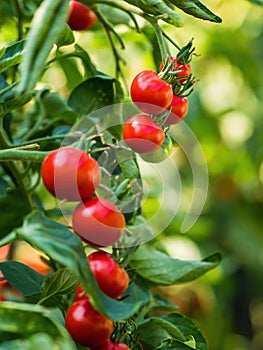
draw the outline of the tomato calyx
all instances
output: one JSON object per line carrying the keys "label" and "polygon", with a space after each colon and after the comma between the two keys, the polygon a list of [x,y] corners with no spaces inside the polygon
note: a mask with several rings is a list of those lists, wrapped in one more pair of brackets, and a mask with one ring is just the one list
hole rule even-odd
{"label": "tomato calyx", "polygon": [[177,55],[177,59],[179,64],[183,65],[191,62],[193,53],[194,53],[195,49],[195,47],[193,47],[193,39],[195,38],[192,38],[185,46],[180,49]]}

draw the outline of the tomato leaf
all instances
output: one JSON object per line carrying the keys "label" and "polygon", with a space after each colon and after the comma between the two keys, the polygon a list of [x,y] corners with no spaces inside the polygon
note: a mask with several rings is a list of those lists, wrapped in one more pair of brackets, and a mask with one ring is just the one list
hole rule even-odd
{"label": "tomato leaf", "polygon": [[0,197],[4,197],[2,196],[6,195],[9,185],[7,181],[2,177],[0,177]]}
{"label": "tomato leaf", "polygon": [[95,76],[89,78],[76,87],[71,93],[68,100],[68,105],[74,110],[82,116],[86,115],[103,107],[111,105],[119,101],[121,97],[120,89],[120,85],[116,79],[106,75],[101,75]]}
{"label": "tomato leaf", "polygon": [[76,346],[72,342],[67,339],[52,339],[48,334],[44,333],[37,333],[25,339],[20,339],[4,342],[0,346],[0,350],[32,350],[36,349],[41,350],[77,350]]}
{"label": "tomato leaf", "polygon": [[[202,334],[198,328],[189,318],[178,313],[174,313],[166,316],[158,317],[152,317],[144,320],[138,325],[138,329],[140,333],[140,340],[145,344],[152,347],[156,347],[162,349],[166,347],[159,346],[170,338],[174,346],[176,345],[176,347],[171,347],[170,349],[186,349],[191,348],[186,344],[191,344],[195,343],[196,349],[201,350],[207,350],[207,344],[205,339]],[[175,341],[179,341],[177,345]]]}
{"label": "tomato leaf", "polygon": [[38,305],[34,305],[23,303],[5,302],[0,304],[0,340],[1,342],[18,338],[25,339],[39,332],[48,334],[53,339],[64,339],[71,344],[73,344],[68,333],[62,325],[54,317],[52,312],[45,308]]}
{"label": "tomato leaf", "polygon": [[138,248],[133,257],[130,263],[131,266],[142,279],[146,283],[153,286],[156,285],[161,285],[165,286],[187,282],[196,279],[217,266],[221,260],[221,256],[218,252],[201,261],[181,260],[172,258],[162,252],[156,250],[150,246],[145,245]]}
{"label": "tomato leaf", "polygon": [[2,212],[6,214],[1,216],[0,227],[0,238],[4,237],[4,236],[10,232],[15,228],[20,226],[23,222],[23,218],[27,213],[28,215],[29,209],[22,200],[17,200],[17,198],[21,198],[21,192],[18,190],[7,191],[4,196],[0,197],[0,207]]}
{"label": "tomato leaf", "polygon": [[44,277],[39,273],[33,269],[26,265],[17,261],[9,260],[10,261],[0,262],[0,269],[7,280],[10,284],[25,296],[29,296],[34,294],[40,292],[42,283],[43,283]]}
{"label": "tomato leaf", "polygon": [[17,64],[21,62],[24,49],[25,40],[21,40],[7,46],[1,49],[2,55],[0,59],[0,73]]}
{"label": "tomato leaf", "polygon": [[188,345],[188,342],[182,342],[178,340],[171,339],[167,339],[162,342],[160,346],[156,347],[155,350],[191,350],[196,349],[191,346]]}
{"label": "tomato leaf", "polygon": [[157,294],[153,296],[153,304],[152,308],[155,309],[157,309],[165,311],[176,311],[178,308],[179,307],[162,296]]}
{"label": "tomato leaf", "polygon": [[135,303],[124,301],[119,301],[109,298],[101,291],[89,266],[84,250],[82,242],[78,236],[72,232],[65,226],[55,221],[45,217],[43,214],[37,211],[32,211],[25,219],[22,227],[18,228],[0,242],[0,246],[7,244],[18,239],[23,239],[34,247],[44,252],[55,261],[66,267],[74,274],[90,297],[96,308],[111,319],[116,320],[126,319],[136,312],[141,306],[143,301],[139,300]]}
{"label": "tomato leaf", "polygon": [[180,16],[169,6],[164,3],[166,2],[159,0],[124,0],[127,2],[135,6],[136,6],[146,13],[149,14],[156,16],[160,16],[161,19],[166,22],[173,25],[178,27],[182,27],[184,23]]}
{"label": "tomato leaf", "polygon": [[198,18],[218,23],[222,22],[222,19],[209,10],[201,1],[197,0],[169,0],[170,2],[188,14]]}
{"label": "tomato leaf", "polygon": [[50,301],[52,304],[52,300],[55,300],[55,306],[57,302],[57,297],[60,297],[64,295],[73,293],[76,289],[79,283],[75,275],[72,274],[68,268],[63,268],[50,275],[44,278],[44,282],[41,289],[41,294],[40,298],[41,304],[46,304],[44,303],[48,302],[50,306]]}

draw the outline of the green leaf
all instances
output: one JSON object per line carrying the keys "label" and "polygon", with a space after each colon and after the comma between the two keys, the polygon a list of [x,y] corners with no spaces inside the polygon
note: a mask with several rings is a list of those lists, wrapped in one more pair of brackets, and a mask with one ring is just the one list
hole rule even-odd
{"label": "green leaf", "polygon": [[154,350],[193,350],[193,348],[187,345],[187,341],[186,343],[184,343],[178,340],[168,339],[169,340],[164,340],[161,345],[155,348]]}
{"label": "green leaf", "polygon": [[[68,105],[78,113],[83,116],[87,115],[92,112],[113,104],[118,102],[119,97],[115,93],[115,85],[118,84],[116,79],[109,76],[103,75],[92,77],[83,82],[74,89],[69,96]],[[117,96],[117,101],[115,100]],[[119,88],[119,85],[116,86]]]}
{"label": "green leaf", "polygon": [[28,214],[29,210],[25,204],[23,200],[16,200],[21,197],[21,193],[17,188],[16,190],[8,191],[4,196],[0,197],[0,205],[1,211],[5,210],[5,215],[1,215],[0,226],[0,238],[4,237],[5,235],[9,233],[15,228],[20,226],[23,222],[25,215]]}
{"label": "green leaf", "polygon": [[61,296],[73,293],[76,289],[79,283],[75,275],[72,274],[68,268],[63,268],[50,275],[44,278],[44,282],[42,286],[42,292],[40,298],[41,305],[48,301],[50,306],[50,302],[55,299],[54,305],[56,305],[57,297],[61,297]]}
{"label": "green leaf", "polygon": [[64,339],[73,344],[67,331],[61,324],[59,324],[50,311],[38,305],[34,305],[23,303],[9,302],[0,303],[0,342],[17,339],[18,338],[25,339],[37,333],[46,333],[53,339]]}
{"label": "green leaf", "polygon": [[163,316],[162,319],[167,321],[177,326],[184,335],[185,337],[185,344],[189,344],[187,345],[193,344],[193,340],[194,340],[196,347],[196,349],[201,350],[208,350],[207,342],[201,332],[193,321],[189,318],[179,313],[173,313],[166,316]]}
{"label": "green leaf", "polygon": [[176,311],[178,308],[179,307],[162,296],[157,294],[153,296],[153,304],[152,308],[155,309],[157,309],[165,311]]}
{"label": "green leaf", "polygon": [[198,328],[189,318],[178,313],[174,313],[166,316],[158,317],[154,317],[148,318],[144,320],[138,325],[138,329],[140,334],[140,340],[145,344],[151,347],[151,348],[156,347],[159,349],[167,348],[160,345],[167,340],[169,346],[171,346],[168,339],[171,339],[172,343],[174,347],[169,347],[169,349],[193,349],[192,345],[195,344],[197,350],[207,350],[207,344],[205,339],[202,334]]}
{"label": "green leaf", "polygon": [[2,48],[2,55],[0,59],[0,73],[15,65],[20,63],[22,59],[22,57],[24,50],[25,40],[20,40],[22,41],[19,41]]}
{"label": "green leaf", "polygon": [[221,260],[221,256],[218,252],[201,261],[184,260],[174,259],[150,246],[145,245],[140,247],[135,253],[130,263],[131,267],[136,270],[136,273],[146,282],[153,286],[156,285],[161,285],[165,286],[187,282],[196,279],[217,266]]}
{"label": "green leaf", "polygon": [[147,14],[152,14],[150,15],[158,16],[164,21],[168,23],[178,27],[182,27],[184,23],[180,16],[170,7],[166,5],[163,1],[159,0],[124,0],[127,2],[139,8],[144,12]]}
{"label": "green leaf", "polygon": [[82,243],[79,237],[68,229],[67,227],[53,220],[46,218],[41,212],[35,211],[27,216],[24,221],[23,226],[17,229],[0,242],[0,247],[20,238],[24,240],[34,247],[44,252],[55,261],[68,268],[74,274],[90,297],[96,308],[110,318],[116,320],[126,319],[136,312],[141,306],[143,301],[139,300],[135,303],[115,300],[110,298],[103,293],[98,286],[94,276],[89,267]]}
{"label": "green leaf", "polygon": [[22,61],[19,67],[20,75],[19,83],[16,88],[16,92],[19,94],[23,94],[32,89],[44,71],[46,61],[52,48],[59,36],[67,18],[69,7],[69,2],[62,0],[43,0],[35,13],[26,39],[25,50]]}
{"label": "green leaf", "polygon": [[250,1],[252,3],[262,6],[263,6],[263,0],[247,0]]}
{"label": "green leaf", "polygon": [[0,197],[4,197],[2,196],[6,195],[7,191],[9,187],[9,185],[7,181],[2,177],[0,177]]}
{"label": "green leaf", "polygon": [[70,341],[67,339],[52,339],[48,334],[44,333],[37,333],[23,340],[21,339],[0,343],[0,350],[56,350],[77,350],[76,346]]}
{"label": "green leaf", "polygon": [[36,271],[28,266],[17,261],[9,260],[10,261],[0,262],[0,269],[7,280],[10,284],[25,296],[29,296],[40,292],[41,288],[44,278],[41,274]]}
{"label": "green leaf", "polygon": [[222,22],[222,19],[209,10],[201,1],[197,0],[169,0],[170,2],[188,14],[201,19],[210,21],[218,23]]}
{"label": "green leaf", "polygon": [[59,34],[58,38],[56,40],[56,46],[57,44],[58,48],[64,46],[65,46],[73,44],[75,40],[74,35],[72,31],[68,25],[69,24],[65,23],[64,26]]}

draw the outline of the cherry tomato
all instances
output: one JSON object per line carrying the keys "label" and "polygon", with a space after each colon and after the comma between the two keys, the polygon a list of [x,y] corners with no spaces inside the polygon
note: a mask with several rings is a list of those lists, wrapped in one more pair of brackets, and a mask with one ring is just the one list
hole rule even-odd
{"label": "cherry tomato", "polygon": [[86,6],[83,4],[77,1],[70,1],[70,6],[69,13],[67,21],[68,24],[72,30],[85,30],[90,28],[96,23],[97,19],[95,13]]}
{"label": "cherry tomato", "polygon": [[[174,56],[170,56],[168,59],[168,63],[172,61],[173,61],[173,63],[170,69],[171,71],[175,71],[179,70],[181,71],[177,73],[175,77],[178,78],[182,77],[179,81],[180,83],[184,83],[187,80],[191,73],[191,67],[189,63],[182,64],[178,62],[177,58]],[[160,71],[162,71],[164,67],[164,63],[162,62],[160,66]]]}
{"label": "cherry tomato", "polygon": [[151,153],[144,154],[140,154],[140,157],[147,162],[152,163],[159,163],[163,161],[169,157],[172,151],[172,143],[171,139],[167,134],[161,147],[159,148],[155,151]]}
{"label": "cherry tomato", "polygon": [[73,303],[69,308],[66,314],[65,320],[65,324],[68,331],[73,339],[78,343],[83,346],[88,347],[97,347],[104,344],[108,340],[111,335],[113,331],[113,321],[104,316],[94,309],[88,299],[82,299]]}
{"label": "cherry tomato", "polygon": [[85,290],[84,290],[80,284],[79,284],[77,288],[76,289],[75,293],[74,298],[75,301],[83,299],[88,299],[89,301],[89,297],[88,294],[86,294]]}
{"label": "cherry tomato", "polygon": [[110,340],[107,340],[102,346],[95,348],[90,348],[90,350],[130,350],[130,348],[124,343],[115,343]]}
{"label": "cherry tomato", "polygon": [[109,246],[118,240],[123,233],[125,226],[125,220],[124,216],[114,204],[105,199],[95,197],[87,200],[77,206],[74,211],[72,217],[72,225],[74,230],[82,239],[84,241],[93,246]]}
{"label": "cherry tomato", "polygon": [[132,101],[136,104],[139,109],[145,113],[150,114],[159,114],[170,105],[172,100],[173,94],[172,87],[167,83],[159,78],[157,73],[151,70],[145,70],[136,75],[131,84],[130,93]]}
{"label": "cherry tomato", "polygon": [[187,115],[188,109],[188,99],[185,97],[179,97],[175,95],[174,94],[173,99],[170,108],[171,108],[171,112],[166,120],[165,125],[170,125],[175,124],[179,122]]}
{"label": "cherry tomato", "polygon": [[65,199],[69,201],[76,201],[88,198],[94,194],[95,190],[99,184],[101,179],[101,171],[96,160],[91,157],[83,151],[72,147],[65,147],[54,151],[47,155],[42,164],[41,173],[43,182],[47,190],[53,195],[60,199]]}
{"label": "cherry tomato", "polygon": [[128,119],[125,123],[123,129],[123,138],[126,143],[136,152],[141,153],[149,153],[154,151],[160,147],[163,143],[165,138],[165,134],[163,130],[158,126],[154,122],[150,117],[142,114],[137,114]]}
{"label": "cherry tomato", "polygon": [[97,282],[102,291],[106,294],[112,298],[117,298],[121,297],[123,293],[127,290],[129,283],[129,278],[127,272],[114,261],[108,253],[101,251],[92,252],[88,257],[89,264],[91,269],[95,276]]}

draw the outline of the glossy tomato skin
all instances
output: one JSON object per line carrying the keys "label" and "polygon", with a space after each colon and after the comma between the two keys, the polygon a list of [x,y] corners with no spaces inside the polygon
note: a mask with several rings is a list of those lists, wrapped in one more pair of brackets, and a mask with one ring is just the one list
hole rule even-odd
{"label": "glossy tomato skin", "polygon": [[175,95],[174,94],[173,99],[170,107],[171,111],[171,112],[166,120],[165,125],[170,125],[175,124],[179,122],[183,119],[184,119],[187,114],[188,110],[188,101],[187,97],[179,97]]}
{"label": "glossy tomato skin", "polygon": [[72,30],[85,30],[90,28],[96,23],[97,19],[95,13],[86,6],[83,4],[77,1],[70,1],[70,6],[69,13],[67,21],[68,24]]}
{"label": "glossy tomato skin", "polygon": [[132,101],[136,104],[139,109],[145,113],[150,114],[159,114],[170,105],[173,95],[172,87],[167,83],[159,78],[157,73],[151,70],[144,70],[135,76],[131,84],[130,93]]}
{"label": "glossy tomato skin", "polygon": [[77,288],[76,289],[74,297],[74,300],[77,301],[83,299],[88,299],[89,301],[89,296],[87,295],[85,291],[80,284],[79,284]]}
{"label": "glossy tomato skin", "polygon": [[165,134],[163,130],[158,126],[154,122],[150,117],[142,114],[137,114],[128,119],[125,123],[123,129],[123,139],[135,152],[140,153],[149,153],[154,151],[160,147],[163,143],[165,138]]}
{"label": "glossy tomato skin", "polygon": [[66,314],[65,320],[65,324],[68,331],[73,339],[78,343],[83,346],[90,347],[98,347],[104,344],[110,337],[113,331],[113,321],[104,316],[94,309],[88,299],[82,299],[73,303],[69,308]]}
{"label": "glossy tomato skin", "polygon": [[75,232],[80,236],[82,240],[95,247],[102,247],[111,245],[117,241],[122,235],[126,224],[124,216],[114,204],[105,199],[101,198],[93,197],[78,205],[73,212],[72,219],[72,225]]}
{"label": "glossy tomato skin", "polygon": [[[172,61],[173,63],[170,69],[171,71],[175,71],[179,70],[181,71],[176,74],[176,78],[178,78],[180,79],[178,79],[180,83],[183,83],[187,80],[191,73],[191,65],[188,63],[183,64],[179,63],[177,57],[175,56],[170,56],[168,59],[168,63]],[[160,66],[160,71],[162,71],[164,67],[164,63],[162,62]],[[181,78],[179,77],[183,77]]]}
{"label": "glossy tomato skin", "polygon": [[130,350],[130,348],[124,343],[115,343],[110,340],[108,340],[101,346],[96,348],[92,348],[89,350]]}
{"label": "glossy tomato skin", "polygon": [[88,260],[92,271],[101,290],[107,295],[112,298],[120,298],[127,289],[129,284],[129,278],[127,272],[122,267],[117,264],[108,253],[101,251],[97,251],[92,253],[88,256]]}
{"label": "glossy tomato skin", "polygon": [[165,139],[161,147],[159,148],[155,151],[151,153],[144,154],[140,154],[140,157],[145,161],[151,163],[159,163],[163,161],[169,157],[171,155],[172,151],[172,142],[171,138],[167,135],[166,135]]}
{"label": "glossy tomato skin", "polygon": [[41,173],[43,182],[47,190],[53,195],[60,199],[65,199],[68,201],[77,201],[86,199],[93,195],[101,179],[101,171],[96,160],[91,157],[83,151],[72,147],[63,147],[48,154],[45,158],[42,164]]}

